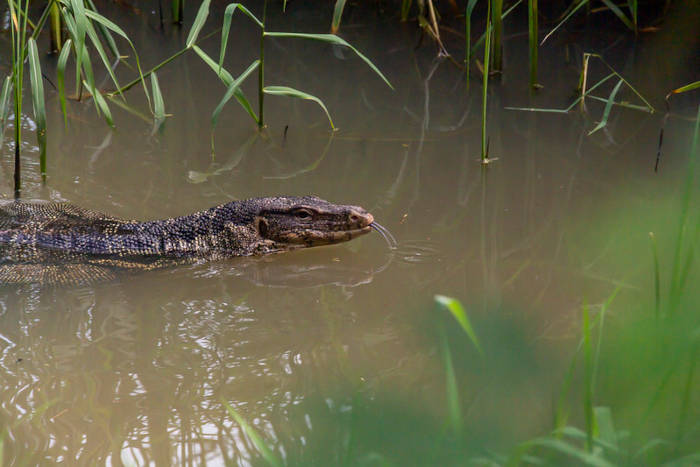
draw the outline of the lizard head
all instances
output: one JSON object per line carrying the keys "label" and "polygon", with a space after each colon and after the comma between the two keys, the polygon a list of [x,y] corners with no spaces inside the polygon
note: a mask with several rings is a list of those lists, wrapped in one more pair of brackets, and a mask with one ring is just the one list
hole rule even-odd
{"label": "lizard head", "polygon": [[337,205],[312,196],[306,197],[279,197],[259,199],[259,207],[255,222],[256,229],[261,237],[283,247],[293,248],[317,246],[344,242],[367,233],[371,230],[370,224],[374,221],[373,216],[361,207],[348,205]]}

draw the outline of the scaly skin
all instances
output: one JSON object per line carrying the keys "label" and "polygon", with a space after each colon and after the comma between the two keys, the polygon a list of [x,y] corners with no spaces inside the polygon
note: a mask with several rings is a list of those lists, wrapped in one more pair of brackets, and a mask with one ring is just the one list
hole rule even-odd
{"label": "scaly skin", "polygon": [[235,201],[182,217],[142,222],[121,219],[68,204],[52,204],[13,202],[0,205],[0,283],[81,283],[110,278],[118,269],[147,270],[179,264],[272,253],[295,249],[343,242],[369,232],[373,216],[360,207],[333,204],[315,197],[270,197]]}

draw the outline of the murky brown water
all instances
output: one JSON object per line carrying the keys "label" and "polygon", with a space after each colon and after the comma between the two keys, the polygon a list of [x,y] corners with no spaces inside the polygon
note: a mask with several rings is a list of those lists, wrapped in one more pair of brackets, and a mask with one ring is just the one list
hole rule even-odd
{"label": "murky brown water", "polygon": [[[687,76],[687,63],[676,70],[648,69],[659,57],[661,34],[641,39],[633,53],[630,35],[591,36],[568,46],[562,37],[541,51],[541,93],[528,99],[526,45],[515,35],[506,45],[507,73],[491,87],[489,110],[490,152],[499,159],[484,171],[479,164],[480,104],[477,78],[467,95],[463,73],[447,62],[433,62],[434,48],[427,42],[415,51],[416,29],[388,19],[353,19],[343,26],[343,36],[374,60],[397,88],[393,92],[347,51],[296,40],[268,40],[266,83],[298,87],[323,99],[340,130],[331,136],[322,112],[313,103],[266,97],[267,131],[260,135],[243,110],[232,100],[217,124],[215,158],[210,155],[210,115],[226,89],[193,53],[159,71],[169,117],[162,130],[112,105],[117,127],[113,132],[97,117],[91,102],[69,104],[69,126],[64,129],[55,92],[49,88],[49,179],[41,187],[29,118],[24,161],[24,198],[65,201],[126,218],[152,219],[180,215],[242,197],[314,194],[332,201],[362,205],[395,234],[400,246],[392,253],[376,233],[343,245],[256,259],[245,259],[124,276],[119,281],[76,288],[6,287],[0,291],[0,427],[7,465],[44,464],[246,464],[257,451],[222,405],[228,402],[289,460],[301,459],[308,439],[334,436],[305,404],[317,400],[329,412],[353,411],[353,390],[409,401],[417,412],[440,418],[445,412],[443,369],[436,344],[422,333],[443,311],[434,307],[433,296],[438,293],[462,299],[486,348],[491,350],[490,369],[474,369],[465,392],[476,440],[498,447],[538,433],[551,419],[552,398],[568,356],[560,345],[576,334],[581,302],[600,303],[620,284],[623,291],[644,292],[650,287],[648,231],[668,234],[669,209],[684,167],[691,127],[682,117],[668,120],[661,172],[653,173],[660,119],[640,112],[613,110],[608,129],[587,137],[603,106],[589,103],[590,116],[528,113],[502,109],[506,106],[567,107],[575,87],[582,51],[603,51],[613,66],[656,100]],[[124,7],[109,16],[129,28],[145,63],[152,64],[176,50],[184,35],[169,27],[161,34],[155,16],[144,10],[136,17]],[[329,14],[297,6],[284,17],[274,11],[268,29],[326,30]],[[236,75],[255,58],[253,29],[238,18],[226,67]],[[2,149],[2,194],[11,199],[12,145],[9,131]],[[128,104],[147,114],[139,89],[128,92]],[[459,38],[447,38],[448,48],[461,54]],[[211,39],[204,48],[215,57],[219,46]],[[256,90],[252,79],[244,88],[252,101]],[[53,76],[51,59],[46,60],[47,75]],[[321,457],[316,463],[339,461]]]}

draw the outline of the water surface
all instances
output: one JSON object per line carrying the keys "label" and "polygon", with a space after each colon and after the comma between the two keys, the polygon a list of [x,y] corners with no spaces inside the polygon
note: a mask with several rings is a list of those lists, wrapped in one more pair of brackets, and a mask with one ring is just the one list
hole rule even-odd
{"label": "water surface", "polygon": [[[623,296],[651,297],[649,231],[655,231],[662,246],[671,239],[676,194],[683,176],[692,124],[674,116],[667,121],[661,171],[653,172],[661,119],[642,112],[614,109],[607,129],[588,136],[603,107],[591,101],[588,114],[539,114],[503,109],[508,106],[564,108],[572,101],[583,51],[600,52],[658,105],[662,96],[688,76],[686,67],[648,67],[662,56],[663,33],[634,40],[621,30],[610,31],[616,42],[590,33],[572,44],[565,34],[541,50],[541,93],[528,95],[526,42],[517,40],[523,29],[514,27],[506,44],[507,73],[494,81],[489,94],[488,130],[491,156],[499,159],[484,170],[479,163],[481,102],[476,74],[467,93],[464,73],[447,61],[435,60],[435,50],[427,39],[416,49],[416,28],[391,19],[349,15],[341,33],[383,69],[396,90],[392,91],[348,51],[297,40],[268,40],[266,83],[296,87],[323,98],[339,130],[331,133],[323,112],[312,103],[267,96],[265,111],[268,128],[261,133],[233,100],[222,114],[215,132],[215,155],[210,150],[210,115],[226,89],[206,66],[191,52],[158,72],[170,116],[162,128],[112,105],[117,127],[112,131],[96,115],[92,101],[68,103],[68,125],[64,129],[56,92],[47,86],[49,114],[48,182],[41,185],[31,119],[25,119],[24,198],[63,201],[126,218],[149,219],[178,216],[236,199],[270,195],[317,195],[333,202],[362,205],[393,232],[400,245],[392,252],[376,232],[346,244],[262,258],[247,258],[124,276],[117,281],[70,288],[27,286],[0,289],[0,428],[5,429],[4,454],[7,465],[42,464],[245,464],[260,458],[257,450],[223,405],[230,404],[290,463],[372,462],[373,457],[342,458],[350,442],[334,421],[349,416],[371,417],[370,401],[387,401],[386,412],[400,413],[405,401],[415,426],[376,426],[380,447],[357,435],[367,452],[396,449],[416,452],[415,463],[428,462],[419,433],[439,431],[446,411],[444,367],[436,337],[447,313],[434,304],[435,293],[462,300],[487,352],[484,361],[467,342],[452,351],[465,369],[459,374],[472,442],[476,450],[500,449],[549,429],[554,398],[579,330],[581,303],[600,304],[619,286]],[[187,32],[168,26],[161,33],[155,13],[116,6],[108,14],[132,35],[147,67],[179,49]],[[273,7],[268,29],[325,32],[330,15],[292,2],[286,17]],[[255,59],[256,30],[237,18],[225,67],[236,75]],[[11,198],[12,144],[9,129],[2,150],[2,196]],[[127,93],[128,105],[148,116],[143,95],[136,87]],[[446,37],[447,48],[461,55],[461,38]],[[204,50],[217,57],[219,44],[214,39],[202,42]],[[680,98],[677,113],[690,115],[688,102]],[[256,99],[253,79],[244,88],[252,102]],[[607,72],[598,62],[591,73],[599,79]],[[54,58],[45,58],[46,74],[53,76]],[[133,75],[120,67],[123,82]]]}

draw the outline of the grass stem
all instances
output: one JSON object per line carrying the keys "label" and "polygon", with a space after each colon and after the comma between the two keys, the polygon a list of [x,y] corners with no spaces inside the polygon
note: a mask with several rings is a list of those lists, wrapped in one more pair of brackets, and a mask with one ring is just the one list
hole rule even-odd
{"label": "grass stem", "polygon": [[267,0],[264,0],[263,6],[262,23],[260,37],[260,53],[259,57],[260,63],[258,70],[258,101],[259,105],[258,120],[258,127],[263,129],[264,125],[264,53],[265,23],[266,18]]}
{"label": "grass stem", "polygon": [[488,2],[487,13],[487,19],[486,38],[484,48],[483,76],[482,95],[482,110],[481,133],[481,160],[482,164],[486,164],[489,162],[488,153],[488,148],[486,132],[487,101],[487,97],[489,70],[492,28],[491,21],[491,2]]}
{"label": "grass stem", "polygon": [[529,57],[530,85],[531,88],[535,88],[539,87],[537,82],[538,60],[538,5],[537,0],[528,0],[528,14],[529,36]]}
{"label": "grass stem", "polygon": [[502,45],[503,19],[503,0],[492,0],[493,5],[491,15],[491,22],[493,30],[493,36],[492,40],[493,46],[493,60],[492,67],[494,71],[500,72],[502,69],[502,53],[503,49]]}

